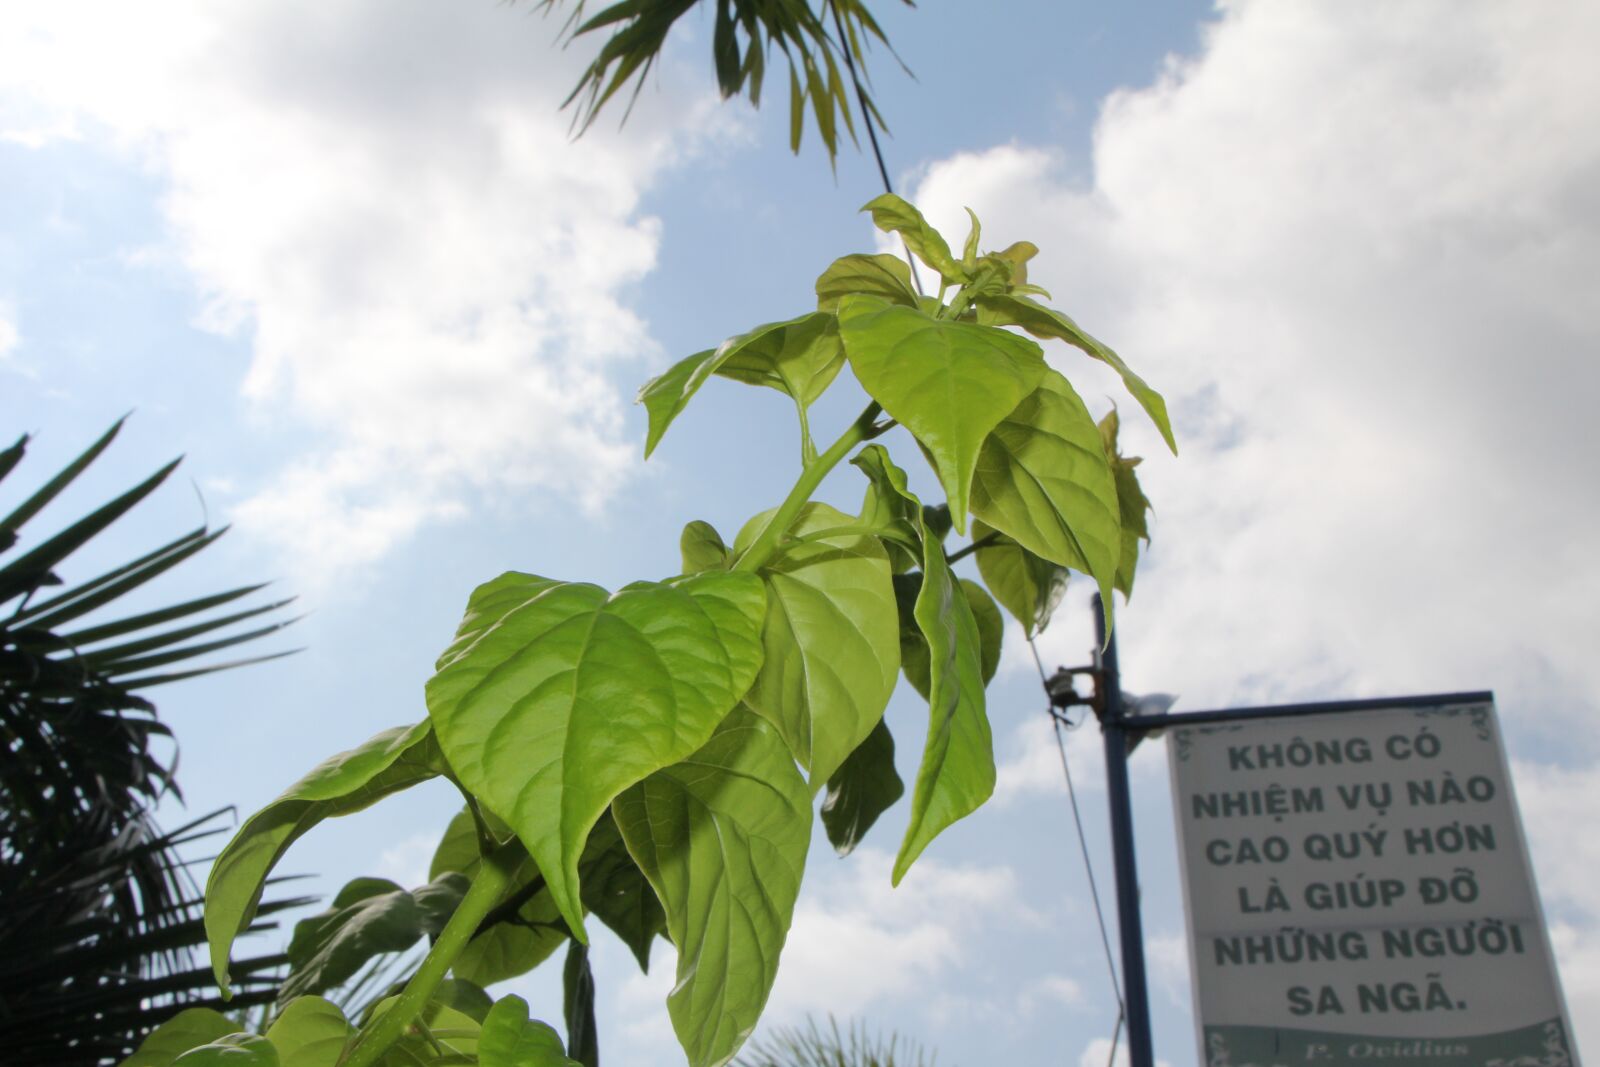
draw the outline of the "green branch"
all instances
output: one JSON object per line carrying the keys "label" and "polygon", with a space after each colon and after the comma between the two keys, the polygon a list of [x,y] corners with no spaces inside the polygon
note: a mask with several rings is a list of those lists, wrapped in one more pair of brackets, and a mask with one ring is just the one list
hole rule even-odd
{"label": "green branch", "polygon": [[829,449],[805,467],[795,485],[756,539],[731,568],[737,571],[755,571],[768,562],[778,547],[780,540],[826,475],[857,446],[872,439],[881,431],[873,424],[882,409],[878,403],[873,401]]}
{"label": "green branch", "polygon": [[341,1067],[373,1067],[418,1017],[461,952],[477,931],[481,920],[487,916],[512,882],[512,877],[526,854],[520,842],[514,841],[482,860],[470,888],[394,1005],[369,1024],[358,1037]]}

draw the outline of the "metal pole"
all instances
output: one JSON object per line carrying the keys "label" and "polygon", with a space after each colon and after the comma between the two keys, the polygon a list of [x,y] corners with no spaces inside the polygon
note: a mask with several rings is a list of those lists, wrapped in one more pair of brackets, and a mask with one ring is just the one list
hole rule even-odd
{"label": "metal pole", "polygon": [[1154,1067],[1148,996],[1127,764],[1129,732],[1123,724],[1124,714],[1115,634],[1107,635],[1101,597],[1093,597],[1096,627],[1100,718],[1103,735],[1122,962],[1125,1008],[1127,1017],[1130,1067]]}

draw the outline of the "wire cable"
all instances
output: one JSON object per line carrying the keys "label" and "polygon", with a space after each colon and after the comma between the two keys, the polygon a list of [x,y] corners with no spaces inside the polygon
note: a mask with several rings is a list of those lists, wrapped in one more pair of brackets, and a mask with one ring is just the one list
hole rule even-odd
{"label": "wire cable", "polygon": [[[879,142],[865,90],[853,59],[848,36],[836,3],[828,0],[828,6],[832,13],[840,40],[839,45],[856,94],[870,143],[885,190],[893,196],[894,191]],[[902,243],[915,287],[919,295],[925,294],[916,262],[908,246]]]}
{"label": "wire cable", "polygon": [[[1062,720],[1055,712],[1053,706],[1047,704],[1047,712],[1052,722],[1076,831],[1094,908],[1111,985],[1119,1010],[1113,1034],[1108,1067],[1113,1066],[1126,1016],[1126,1007],[1111,945],[1107,925],[1083,825],[1067,754]],[[1029,636],[1028,645],[1043,685],[1048,689],[1048,679],[1033,638]]]}

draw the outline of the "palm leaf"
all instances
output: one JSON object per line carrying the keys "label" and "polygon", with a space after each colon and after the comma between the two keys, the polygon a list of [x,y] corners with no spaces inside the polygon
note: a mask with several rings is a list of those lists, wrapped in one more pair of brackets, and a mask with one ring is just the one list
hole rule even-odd
{"label": "palm leaf", "polygon": [[[712,41],[713,67],[724,99],[743,93],[759,107],[765,65],[762,56],[776,45],[790,58],[792,76],[797,63],[808,79],[791,78],[791,111],[798,116],[791,132],[792,147],[797,151],[804,122],[803,99],[810,97],[818,131],[831,161],[837,156],[840,126],[855,140],[854,113],[834,56],[842,52],[862,76],[856,87],[863,108],[883,125],[871,95],[864,39],[875,38],[894,54],[885,34],[862,0],[827,0],[814,12],[807,0],[716,0]],[[583,0],[566,0],[572,8],[562,32],[569,40],[604,31],[610,34],[562,106],[577,104],[573,127],[580,133],[589,127],[606,104],[632,79],[636,98],[673,25],[700,0],[620,0],[585,21]],[[563,0],[538,0],[537,7],[547,12],[562,6]],[[842,31],[843,40],[836,40],[825,23],[828,15]],[[902,0],[910,8],[915,0]]]}
{"label": "palm leaf", "polygon": [[[0,519],[0,1007],[0,1043],[7,1065],[92,1065],[126,1057],[149,1029],[187,1006],[220,1004],[209,968],[196,962],[205,941],[199,892],[183,850],[218,831],[219,812],[164,833],[150,813],[165,794],[177,794],[175,745],[143,689],[288,654],[274,651],[240,660],[215,660],[214,654],[260,639],[295,621],[276,616],[293,598],[239,605],[264,586],[252,584],[133,614],[116,614],[117,603],[209,546],[225,531],[200,527],[95,576],[41,598],[41,589],[61,585],[74,553],[99,537],[164,483],[178,461],[30,545],[24,531],[111,445],[122,420]],[[234,967],[236,993],[229,1009],[273,1002],[282,976],[282,956],[263,956]],[[0,482],[20,469],[29,441],[26,435],[0,454]],[[270,929],[272,913],[305,901],[291,898],[264,905],[255,929]]]}

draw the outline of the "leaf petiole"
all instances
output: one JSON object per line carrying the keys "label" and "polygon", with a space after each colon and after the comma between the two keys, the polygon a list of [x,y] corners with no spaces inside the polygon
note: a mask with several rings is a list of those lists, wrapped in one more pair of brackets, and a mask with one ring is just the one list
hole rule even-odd
{"label": "leaf petiole", "polygon": [[894,530],[882,526],[860,523],[827,528],[797,536],[785,537],[781,543],[785,546],[820,541],[836,537],[851,536],[873,536],[893,540],[910,548],[920,549],[920,545],[912,539]]}
{"label": "leaf petiole", "polygon": [[996,542],[1001,535],[999,531],[993,531],[954,552],[946,555],[946,564],[953,564],[971,554]]}

